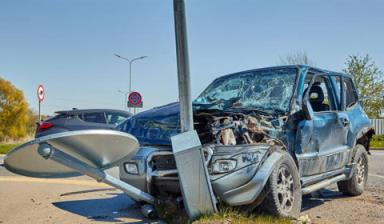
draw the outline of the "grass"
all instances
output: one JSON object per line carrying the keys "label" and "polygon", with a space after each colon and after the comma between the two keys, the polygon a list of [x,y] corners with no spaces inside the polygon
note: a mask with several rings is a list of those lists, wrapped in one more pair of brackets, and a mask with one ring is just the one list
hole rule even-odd
{"label": "grass", "polygon": [[373,148],[384,148],[384,135],[374,135],[372,138],[371,142],[370,143],[370,147]]}
{"label": "grass", "polygon": [[226,208],[222,209],[217,213],[209,215],[205,215],[201,217],[197,220],[192,223],[195,224],[216,224],[220,223],[227,224],[291,224],[292,220],[286,218],[282,218],[264,215],[258,214],[246,213],[234,208]]}
{"label": "grass", "polygon": [[243,211],[238,208],[230,207],[222,205],[219,205],[219,212],[217,213],[207,215],[203,215],[196,220],[192,222],[189,221],[187,216],[184,210],[179,209],[174,206],[168,204],[157,208],[158,213],[161,219],[168,223],[177,223],[208,224],[251,224],[255,223],[260,224],[291,224],[293,223],[291,219],[283,218],[276,217],[262,214],[252,213],[247,212]]}
{"label": "grass", "polygon": [[7,153],[12,149],[18,145],[19,144],[6,144],[0,143],[0,154],[5,154]]}

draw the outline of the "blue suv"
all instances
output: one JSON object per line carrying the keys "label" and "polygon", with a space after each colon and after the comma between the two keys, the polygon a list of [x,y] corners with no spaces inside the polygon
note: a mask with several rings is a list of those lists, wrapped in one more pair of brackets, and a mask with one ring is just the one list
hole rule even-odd
{"label": "blue suv", "polygon": [[[358,94],[351,75],[300,65],[291,65],[250,70],[219,77],[208,86],[193,103],[195,128],[203,145],[202,150],[204,154],[213,191],[218,201],[231,206],[246,206],[250,208],[258,207],[273,215],[292,217],[298,216],[301,209],[302,196],[336,183],[340,191],[347,195],[353,196],[362,194],[368,175],[368,165],[369,143],[374,132],[358,98]],[[120,179],[136,187],[157,197],[176,198],[180,197],[180,189],[176,165],[172,152],[170,137],[180,132],[179,113],[179,104],[173,103],[134,115],[118,126],[119,130],[133,134],[139,141],[141,146],[136,156],[123,162],[120,167]]]}

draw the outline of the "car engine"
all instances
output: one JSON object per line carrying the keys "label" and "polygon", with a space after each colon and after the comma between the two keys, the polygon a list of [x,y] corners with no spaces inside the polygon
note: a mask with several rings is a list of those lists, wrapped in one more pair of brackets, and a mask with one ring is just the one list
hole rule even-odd
{"label": "car engine", "polygon": [[283,122],[282,119],[277,119],[271,116],[260,115],[256,114],[249,115],[241,113],[233,113],[214,115],[211,113],[199,113],[195,115],[195,127],[203,144],[209,143],[219,145],[237,145],[261,143],[266,143],[270,145],[284,145],[276,136],[278,131],[281,127]]}

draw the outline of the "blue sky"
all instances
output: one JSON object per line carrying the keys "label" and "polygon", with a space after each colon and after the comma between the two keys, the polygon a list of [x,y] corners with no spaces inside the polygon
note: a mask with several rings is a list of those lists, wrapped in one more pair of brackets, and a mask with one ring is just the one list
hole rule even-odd
{"label": "blue sky", "polygon": [[[129,58],[145,55],[149,57],[134,63],[132,68],[133,74],[132,88],[142,93],[145,109],[178,100],[172,0],[36,0],[32,1],[10,0],[0,0],[0,76],[10,81],[23,91],[31,107],[37,110],[36,88],[39,83],[44,84],[46,89],[46,99],[42,105],[42,113],[51,114],[55,111],[74,107],[83,108],[122,108],[123,96],[117,90],[128,90],[128,64],[112,55],[117,53]],[[380,68],[384,71],[384,1],[330,0],[326,1],[314,0],[267,1],[245,0],[188,0],[187,5],[187,15],[191,73],[192,79],[192,92],[195,97],[216,77],[241,70],[278,65],[279,58],[298,51],[305,51],[318,67],[339,71],[345,67],[345,59],[352,54],[364,55],[369,54]]]}

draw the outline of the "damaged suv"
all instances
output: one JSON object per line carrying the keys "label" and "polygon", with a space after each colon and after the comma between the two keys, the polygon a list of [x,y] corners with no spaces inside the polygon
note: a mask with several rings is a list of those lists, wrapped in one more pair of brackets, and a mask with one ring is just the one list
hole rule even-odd
{"label": "damaged suv", "polygon": [[[302,195],[316,191],[336,182],[339,190],[347,195],[361,195],[368,176],[368,163],[369,143],[374,132],[367,116],[358,100],[358,94],[350,75],[299,65],[291,65],[251,70],[219,77],[210,84],[193,103],[194,115],[194,125],[201,142],[213,191],[218,201],[233,206],[245,206],[252,209],[258,206],[273,215],[294,217],[300,214]],[[143,112],[131,117],[119,126],[119,130],[133,134],[139,141],[141,146],[136,156],[120,164],[120,179],[159,198],[177,198],[181,196],[176,165],[172,150],[170,137],[180,133],[179,112],[178,102]]]}

